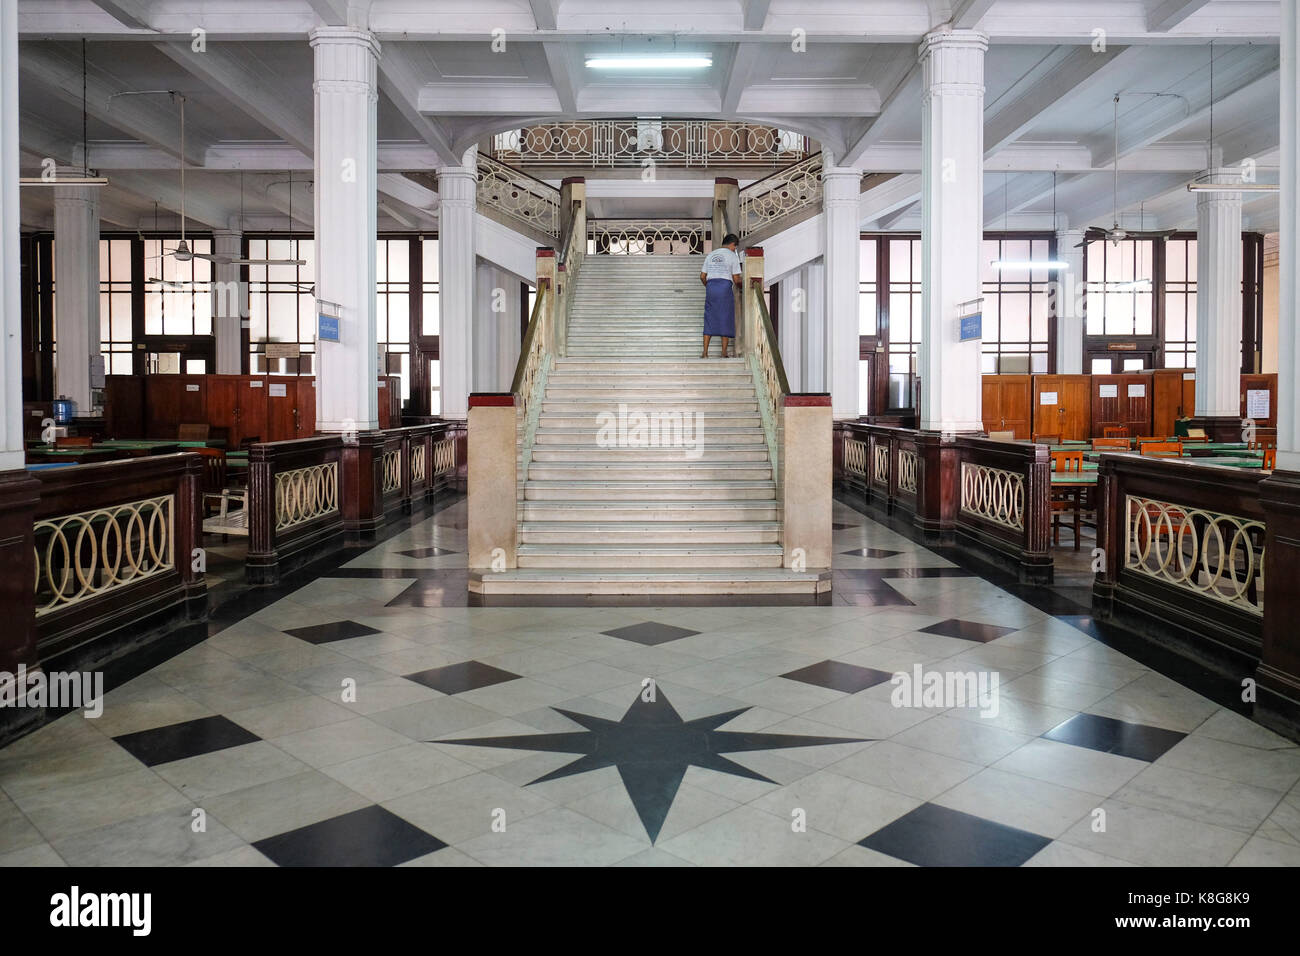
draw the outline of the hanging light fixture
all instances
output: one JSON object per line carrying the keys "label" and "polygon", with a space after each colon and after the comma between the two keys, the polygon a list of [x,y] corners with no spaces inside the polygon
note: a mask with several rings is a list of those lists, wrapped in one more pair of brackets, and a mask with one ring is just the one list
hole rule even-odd
{"label": "hanging light fixture", "polygon": [[20,177],[20,186],[57,186],[62,185],[85,186],[101,186],[108,185],[108,178],[97,175],[92,175],[88,165],[89,156],[87,110],[87,68],[86,39],[81,40],[82,78],[82,113],[83,146],[82,155],[83,167],[81,176],[59,177],[56,171],[49,179],[45,176],[35,177]]}
{"label": "hanging light fixture", "polygon": [[[1009,260],[999,258],[991,262],[992,268],[997,271],[1026,271],[1039,270],[1049,272],[1067,271],[1069,267],[1067,262],[1059,260]],[[1004,173],[1004,232],[1008,232],[1009,212],[1009,206],[1007,197],[1009,173]],[[1055,193],[1056,173],[1053,171],[1053,221],[1055,224]]]}

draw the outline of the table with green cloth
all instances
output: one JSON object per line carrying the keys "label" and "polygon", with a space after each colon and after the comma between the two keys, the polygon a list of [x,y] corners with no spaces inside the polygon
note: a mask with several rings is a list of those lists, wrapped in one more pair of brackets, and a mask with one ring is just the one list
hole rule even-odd
{"label": "table with green cloth", "polygon": [[134,457],[174,453],[180,450],[180,443],[175,441],[142,439],[114,439],[98,442],[92,447],[114,449],[123,451]]}
{"label": "table with green cloth", "polygon": [[60,448],[48,446],[42,446],[35,448],[29,448],[26,454],[28,463],[64,462],[93,463],[123,459],[131,456],[123,450],[110,448],[77,446]]}

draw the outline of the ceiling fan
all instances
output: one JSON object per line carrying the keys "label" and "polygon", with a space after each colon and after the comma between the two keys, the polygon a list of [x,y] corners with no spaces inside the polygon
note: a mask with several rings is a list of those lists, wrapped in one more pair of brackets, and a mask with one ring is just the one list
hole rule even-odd
{"label": "ceiling fan", "polygon": [[1164,238],[1174,234],[1177,230],[1150,231],[1140,230],[1127,230],[1121,227],[1119,220],[1118,191],[1118,107],[1120,96],[1117,92],[1113,99],[1113,140],[1114,146],[1112,163],[1113,169],[1113,222],[1110,228],[1098,226],[1089,227],[1085,232],[1083,240],[1074,247],[1079,248],[1096,241],[1109,241],[1116,245],[1126,239],[1147,239]]}

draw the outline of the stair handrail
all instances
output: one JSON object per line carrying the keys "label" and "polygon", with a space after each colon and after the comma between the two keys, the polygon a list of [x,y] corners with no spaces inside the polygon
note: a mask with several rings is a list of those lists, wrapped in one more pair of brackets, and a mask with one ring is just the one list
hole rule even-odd
{"label": "stair handrail", "polygon": [[791,393],[777,338],[763,294],[761,276],[751,277],[748,293],[753,295],[756,304],[757,328],[743,330],[749,335],[750,341],[747,350],[760,407],[760,414],[771,461],[774,476],[780,475],[779,440],[777,425],[785,397]]}
{"label": "stair handrail", "polygon": [[511,388],[517,413],[518,428],[517,435],[521,457],[521,476],[526,475],[549,371],[553,361],[554,347],[550,340],[553,332],[552,284],[549,279],[539,279],[537,294],[523,338]]}
{"label": "stair handrail", "polygon": [[480,153],[477,158],[478,189],[476,201],[500,214],[531,226],[554,238],[558,236],[560,224],[559,205],[560,191],[545,181]]}
{"label": "stair handrail", "polygon": [[737,234],[743,238],[785,217],[822,201],[822,180],[823,156],[819,151],[801,161],[782,168],[746,186],[739,191],[739,230]]}

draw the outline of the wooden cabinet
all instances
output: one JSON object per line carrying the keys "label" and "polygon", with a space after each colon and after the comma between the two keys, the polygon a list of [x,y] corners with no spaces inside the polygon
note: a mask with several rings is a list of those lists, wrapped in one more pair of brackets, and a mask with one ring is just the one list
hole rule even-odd
{"label": "wooden cabinet", "polygon": [[1030,439],[1032,427],[1031,405],[1032,397],[1032,381],[1030,375],[984,375],[982,379],[982,413],[985,432],[1013,430],[1016,439]]}
{"label": "wooden cabinet", "polygon": [[266,377],[259,375],[213,375],[209,377],[208,407],[209,421],[214,430],[224,430],[228,448],[236,449],[247,439],[263,440],[266,436]]}
{"label": "wooden cabinet", "polygon": [[1175,432],[1175,421],[1193,415],[1195,403],[1195,371],[1183,369],[1164,369],[1152,371],[1152,435],[1173,436]]}
{"label": "wooden cabinet", "polygon": [[1089,391],[1089,375],[1034,375],[1033,380],[1032,430],[1034,434],[1058,435],[1064,440],[1086,440],[1092,436],[1092,413]]}
{"label": "wooden cabinet", "polygon": [[146,437],[145,418],[145,388],[146,376],[110,375],[105,377],[105,433],[110,438]]}
{"label": "wooden cabinet", "polygon": [[1092,375],[1092,426],[1095,437],[1103,436],[1106,427],[1126,427],[1132,437],[1157,434],[1153,429],[1153,378],[1151,373]]}
{"label": "wooden cabinet", "polygon": [[[1257,428],[1275,428],[1277,424],[1277,373],[1245,374],[1240,376],[1241,386],[1240,414],[1243,419],[1253,417]],[[1251,391],[1268,391],[1268,414],[1267,418],[1248,415],[1248,398]]]}

